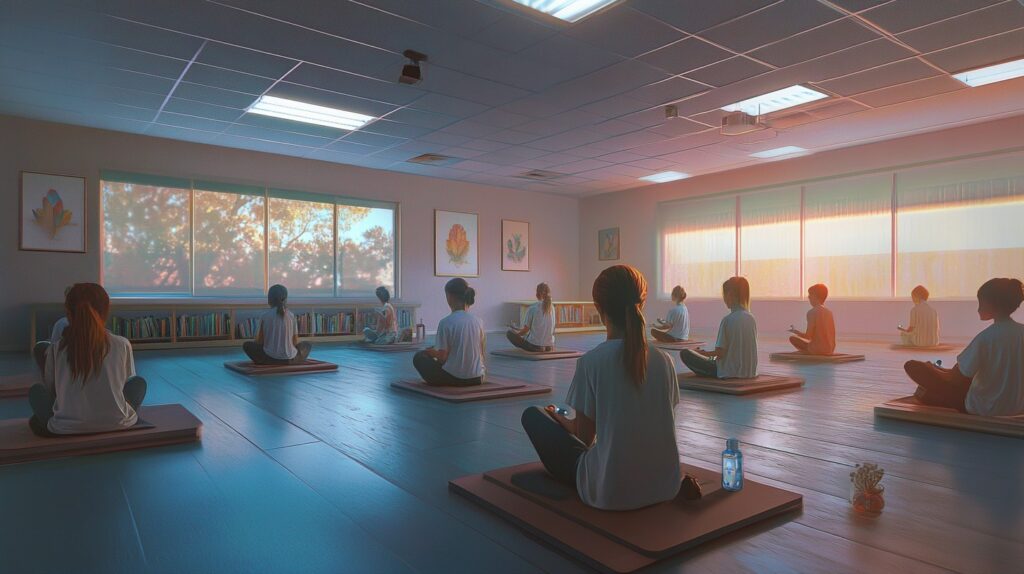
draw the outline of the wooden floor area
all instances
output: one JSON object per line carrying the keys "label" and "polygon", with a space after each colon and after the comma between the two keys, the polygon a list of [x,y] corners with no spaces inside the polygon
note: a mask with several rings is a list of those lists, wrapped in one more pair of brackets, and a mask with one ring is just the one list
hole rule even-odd
{"label": "wooden floor area", "polygon": [[[556,387],[553,396],[455,405],[388,388],[391,381],[414,374],[410,354],[373,353],[339,345],[314,348],[313,357],[339,363],[339,372],[251,378],[226,370],[221,362],[243,358],[239,349],[138,352],[137,370],[150,381],[146,403],[182,403],[205,423],[203,441],[197,444],[0,467],[0,572],[42,572],[175,573],[582,572],[586,568],[446,490],[450,478],[537,459],[518,422],[524,406],[564,401],[575,360],[531,362],[488,355],[490,371]],[[761,340],[761,371],[798,374],[808,380],[803,390],[748,397],[683,391],[676,433],[684,461],[715,468],[728,436],[740,438],[748,476],[804,494],[803,513],[732,534],[649,569],[655,572],[861,572],[900,573],[951,571],[969,573],[1024,572],[1024,440],[873,419],[872,406],[913,392],[900,367],[907,358],[938,359],[952,365],[956,351],[936,356],[889,350],[888,344],[850,343],[839,350],[868,355],[865,362],[831,365],[770,364],[767,352],[785,349],[781,340]],[[850,471],[859,462],[876,462],[885,469],[886,511],[873,520],[853,515],[848,502]],[[603,338],[592,334],[559,336],[559,346],[587,350]],[[22,399],[0,399],[0,418],[26,417],[29,411]],[[29,369],[26,357],[0,358],[0,374]],[[508,346],[500,336],[490,336],[491,348]]]}

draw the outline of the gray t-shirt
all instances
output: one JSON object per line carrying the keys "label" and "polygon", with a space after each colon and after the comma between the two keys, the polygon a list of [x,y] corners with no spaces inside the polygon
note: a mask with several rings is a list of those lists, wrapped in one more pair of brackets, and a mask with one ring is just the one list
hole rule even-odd
{"label": "gray t-shirt", "polygon": [[462,379],[472,379],[484,376],[485,370],[482,354],[485,334],[482,321],[464,310],[458,310],[445,317],[439,322],[436,338],[436,349],[441,350],[448,350],[448,356],[442,368],[452,376]]}
{"label": "gray t-shirt", "polygon": [[1003,320],[998,320],[978,334],[957,358],[959,371],[965,376],[973,378],[965,402],[966,410],[972,414],[987,416],[1011,416],[1024,414],[1024,326],[1008,318]]}
{"label": "gray t-shirt", "polygon": [[294,345],[294,337],[297,332],[297,325],[295,315],[289,310],[285,309],[284,315],[279,315],[275,308],[263,314],[261,321],[261,328],[263,332],[263,348],[266,354],[272,358],[282,360],[289,360],[295,357],[298,351]]}
{"label": "gray t-shirt", "polygon": [[741,307],[737,307],[721,320],[716,347],[723,349],[723,354],[716,359],[717,369],[718,378],[753,378],[757,376],[757,330],[755,318],[750,312]]}
{"label": "gray t-shirt", "polygon": [[555,313],[554,305],[545,315],[543,308],[543,303],[538,301],[529,307],[526,313],[524,325],[530,327],[530,331],[526,335],[525,340],[531,344],[543,347],[554,347]]}
{"label": "gray t-shirt", "polygon": [[73,434],[92,433],[119,430],[133,426],[137,420],[137,414],[124,398],[123,390],[125,382],[136,373],[131,345],[127,339],[107,332],[109,350],[98,371],[82,380],[73,378],[67,356],[67,349],[55,344],[48,352],[44,370],[44,386],[56,397],[53,416],[48,423],[48,429],[55,434]]}
{"label": "gray t-shirt", "polygon": [[676,339],[683,340],[689,339],[690,325],[687,306],[681,303],[674,306],[668,313],[665,322],[672,326],[665,332]]}

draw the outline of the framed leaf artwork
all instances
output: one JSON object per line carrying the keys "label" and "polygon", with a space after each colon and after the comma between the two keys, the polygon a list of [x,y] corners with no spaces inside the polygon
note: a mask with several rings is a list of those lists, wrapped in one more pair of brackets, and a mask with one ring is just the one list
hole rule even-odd
{"label": "framed leaf artwork", "polygon": [[82,253],[86,253],[86,178],[21,171],[20,176],[19,242],[20,250]]}
{"label": "framed leaf artwork", "polygon": [[501,241],[502,264],[501,269],[505,271],[530,271],[530,250],[529,223],[511,220],[502,220]]}
{"label": "framed leaf artwork", "polygon": [[598,231],[598,259],[602,261],[617,260],[620,258],[619,228],[615,228],[603,229]]}
{"label": "framed leaf artwork", "polygon": [[479,277],[478,218],[476,214],[435,210],[435,276],[444,276]]}

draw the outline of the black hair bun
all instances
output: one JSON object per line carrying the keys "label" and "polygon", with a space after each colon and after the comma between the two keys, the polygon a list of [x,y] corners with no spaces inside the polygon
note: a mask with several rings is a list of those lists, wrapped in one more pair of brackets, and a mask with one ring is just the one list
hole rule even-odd
{"label": "black hair bun", "polygon": [[475,302],[475,290],[471,287],[467,287],[464,294],[464,302],[468,305],[473,305]]}

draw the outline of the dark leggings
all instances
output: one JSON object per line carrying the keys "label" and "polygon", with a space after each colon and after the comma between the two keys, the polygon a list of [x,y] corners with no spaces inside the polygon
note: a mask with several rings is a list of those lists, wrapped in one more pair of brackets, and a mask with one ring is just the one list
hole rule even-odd
{"label": "dark leggings", "polygon": [[306,361],[310,353],[312,346],[310,342],[306,341],[299,342],[296,346],[297,354],[291,359],[278,359],[268,356],[262,346],[254,341],[247,341],[243,343],[243,350],[250,359],[256,364],[269,365],[281,365],[300,364]]}
{"label": "dark leggings", "polygon": [[911,360],[905,363],[904,368],[909,377],[919,386],[914,396],[923,404],[955,409],[961,412],[966,412],[965,402],[972,380],[951,369],[943,369],[931,363]]}
{"label": "dark leggings", "polygon": [[507,340],[515,346],[521,349],[531,352],[547,352],[552,350],[551,347],[538,346],[529,342],[523,337],[513,330],[509,330],[506,332]]}
{"label": "dark leggings", "polygon": [[45,363],[47,354],[53,343],[43,340],[45,341],[38,341],[33,348],[33,356],[37,365],[41,372],[45,372]]}
{"label": "dark leggings", "polygon": [[666,331],[655,328],[652,328],[650,331],[651,337],[660,342],[670,343],[681,342],[683,341],[683,339],[679,339],[669,335]]}
{"label": "dark leggings", "polygon": [[[29,425],[32,432],[38,436],[47,437],[59,436],[49,431],[48,422],[54,415],[53,409],[55,401],[54,395],[41,384],[36,383],[29,388],[29,403],[33,413],[29,420]],[[147,391],[147,382],[143,377],[135,375],[129,378],[125,383],[122,391],[126,402],[137,412],[142,404]]]}
{"label": "dark leggings", "polygon": [[581,455],[587,451],[586,445],[575,436],[571,434],[540,407],[529,407],[523,413],[521,419],[522,425],[548,473],[559,482],[576,487],[576,472]]}
{"label": "dark leggings", "polygon": [[681,359],[685,366],[697,375],[703,377],[718,378],[716,361],[697,352],[691,349],[684,349],[680,351]]}
{"label": "dark leggings", "polygon": [[442,365],[425,351],[419,351],[413,357],[413,364],[423,380],[427,385],[436,386],[454,386],[461,387],[478,385],[482,384],[482,377],[478,377],[469,379],[463,379],[453,376],[442,368]]}

